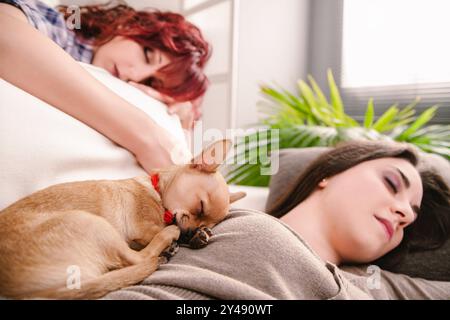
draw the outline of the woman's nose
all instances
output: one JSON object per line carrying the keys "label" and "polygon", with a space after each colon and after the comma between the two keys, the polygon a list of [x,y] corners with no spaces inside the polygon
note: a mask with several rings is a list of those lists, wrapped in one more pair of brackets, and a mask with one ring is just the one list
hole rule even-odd
{"label": "woman's nose", "polygon": [[391,211],[392,211],[400,226],[403,226],[412,223],[414,220],[415,215],[409,203],[407,202],[397,202],[393,207]]}

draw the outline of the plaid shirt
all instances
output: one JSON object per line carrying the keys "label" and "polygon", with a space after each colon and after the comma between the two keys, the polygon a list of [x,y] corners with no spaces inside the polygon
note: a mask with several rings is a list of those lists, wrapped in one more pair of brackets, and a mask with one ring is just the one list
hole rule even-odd
{"label": "plaid shirt", "polygon": [[17,7],[27,16],[29,23],[42,33],[51,39],[73,57],[75,60],[86,63],[91,63],[92,57],[92,47],[79,41],[76,37],[74,32],[67,27],[63,15],[53,8],[38,0],[0,0],[0,2],[7,3]]}

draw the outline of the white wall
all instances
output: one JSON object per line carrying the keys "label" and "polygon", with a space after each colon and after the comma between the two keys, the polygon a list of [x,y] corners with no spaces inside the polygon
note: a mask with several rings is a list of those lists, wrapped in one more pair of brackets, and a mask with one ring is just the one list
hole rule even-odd
{"label": "white wall", "polygon": [[184,0],[182,12],[190,22],[194,23],[201,30],[203,35],[212,47],[212,54],[205,69],[205,73],[208,77],[210,81],[210,85],[205,95],[202,107],[203,115],[201,128],[197,128],[203,132],[209,129],[214,129],[219,130],[221,134],[225,134],[227,129],[231,127],[232,89],[232,78],[235,61],[232,59],[235,42],[232,36],[236,19],[234,12],[234,4],[240,0],[223,0],[219,1],[213,0]]}
{"label": "white wall", "polygon": [[150,7],[158,9],[162,11],[170,11],[179,12],[181,8],[180,7],[180,1],[178,0],[125,0],[128,4],[136,9],[140,9],[146,7]]}
{"label": "white wall", "polygon": [[[166,10],[180,12],[180,0],[125,0],[127,4],[137,9],[140,9],[146,7],[150,7],[155,8],[161,10]],[[107,2],[107,0],[45,0],[43,1],[54,5],[57,3],[67,5],[72,5],[70,4],[79,5],[89,5],[91,4]]]}
{"label": "white wall", "polygon": [[259,84],[263,83],[270,84],[276,83],[289,90],[296,92],[297,88],[296,84],[298,79],[304,79],[307,74],[308,26],[309,0],[240,0],[238,33],[239,37],[238,44],[238,73],[237,94],[236,127],[241,127],[257,121],[256,103],[262,98],[259,92]]}

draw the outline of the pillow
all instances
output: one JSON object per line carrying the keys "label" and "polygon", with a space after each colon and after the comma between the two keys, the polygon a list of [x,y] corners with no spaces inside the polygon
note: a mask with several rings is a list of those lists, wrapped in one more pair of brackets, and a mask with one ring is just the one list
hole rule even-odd
{"label": "pillow", "polygon": [[273,160],[278,156],[278,172],[270,178],[269,193],[266,203],[266,212],[269,212],[273,207],[283,196],[286,190],[287,190],[294,186],[297,180],[309,164],[311,163],[322,154],[332,149],[329,147],[312,147],[308,148],[294,148],[282,149],[278,152],[274,152],[271,156]]}
{"label": "pillow", "polygon": [[[269,194],[266,204],[266,211],[271,210],[279,199],[283,196],[285,191],[294,185],[307,166],[322,154],[330,150],[330,147],[310,147],[312,148],[290,149],[283,149],[272,155],[274,157],[279,156],[279,170],[271,179],[269,187]],[[441,248],[434,250],[416,252],[408,254],[405,259],[390,270],[391,271],[408,275],[414,277],[418,277],[431,280],[450,281],[450,239]],[[418,169],[431,169],[439,173],[450,188],[450,162],[444,158],[435,154],[430,154],[419,151],[419,160]]]}
{"label": "pillow", "polygon": [[[97,179],[123,179],[145,173],[130,152],[116,144],[85,124],[5,81],[0,78],[0,95],[1,99],[0,110],[0,189],[2,193],[0,199],[0,210],[23,197],[48,186],[64,182]],[[179,119],[176,115],[169,115],[165,105],[130,85],[114,77],[104,70],[88,64],[80,63],[85,69],[101,82],[120,96],[145,112],[160,126],[169,132],[178,140],[180,147],[188,152],[186,140]]]}
{"label": "pillow", "polygon": [[229,192],[245,192],[246,194],[245,198],[240,199],[235,202],[231,204],[231,207],[238,208],[251,209],[253,210],[264,211],[264,206],[269,192],[269,188],[265,187],[258,187],[235,185],[229,185]]}

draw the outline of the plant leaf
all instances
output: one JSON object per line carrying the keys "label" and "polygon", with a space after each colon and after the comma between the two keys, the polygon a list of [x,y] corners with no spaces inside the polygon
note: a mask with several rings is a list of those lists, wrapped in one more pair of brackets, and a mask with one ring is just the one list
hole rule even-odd
{"label": "plant leaf", "polygon": [[331,104],[334,108],[335,112],[339,117],[343,117],[344,113],[344,108],[341,97],[340,96],[339,90],[335,82],[331,69],[328,69],[327,73],[330,92],[330,96]]}
{"label": "plant leaf", "polygon": [[370,98],[368,104],[365,115],[364,122],[364,127],[367,128],[371,128],[373,123],[374,115],[374,109],[373,98]]}
{"label": "plant leaf", "polygon": [[411,125],[411,126],[404,131],[397,139],[399,141],[403,141],[408,139],[408,137],[418,130],[420,128],[430,121],[434,116],[438,108],[437,106],[432,106],[424,111]]}
{"label": "plant leaf", "polygon": [[383,114],[376,122],[376,123],[371,127],[379,132],[387,131],[386,130],[386,126],[394,119],[398,112],[398,110],[397,105],[392,105],[389,109],[384,112]]}
{"label": "plant leaf", "polygon": [[311,84],[312,88],[316,95],[319,103],[322,106],[328,106],[329,104],[325,96],[320,88],[314,79],[311,75],[308,75],[308,78]]}

